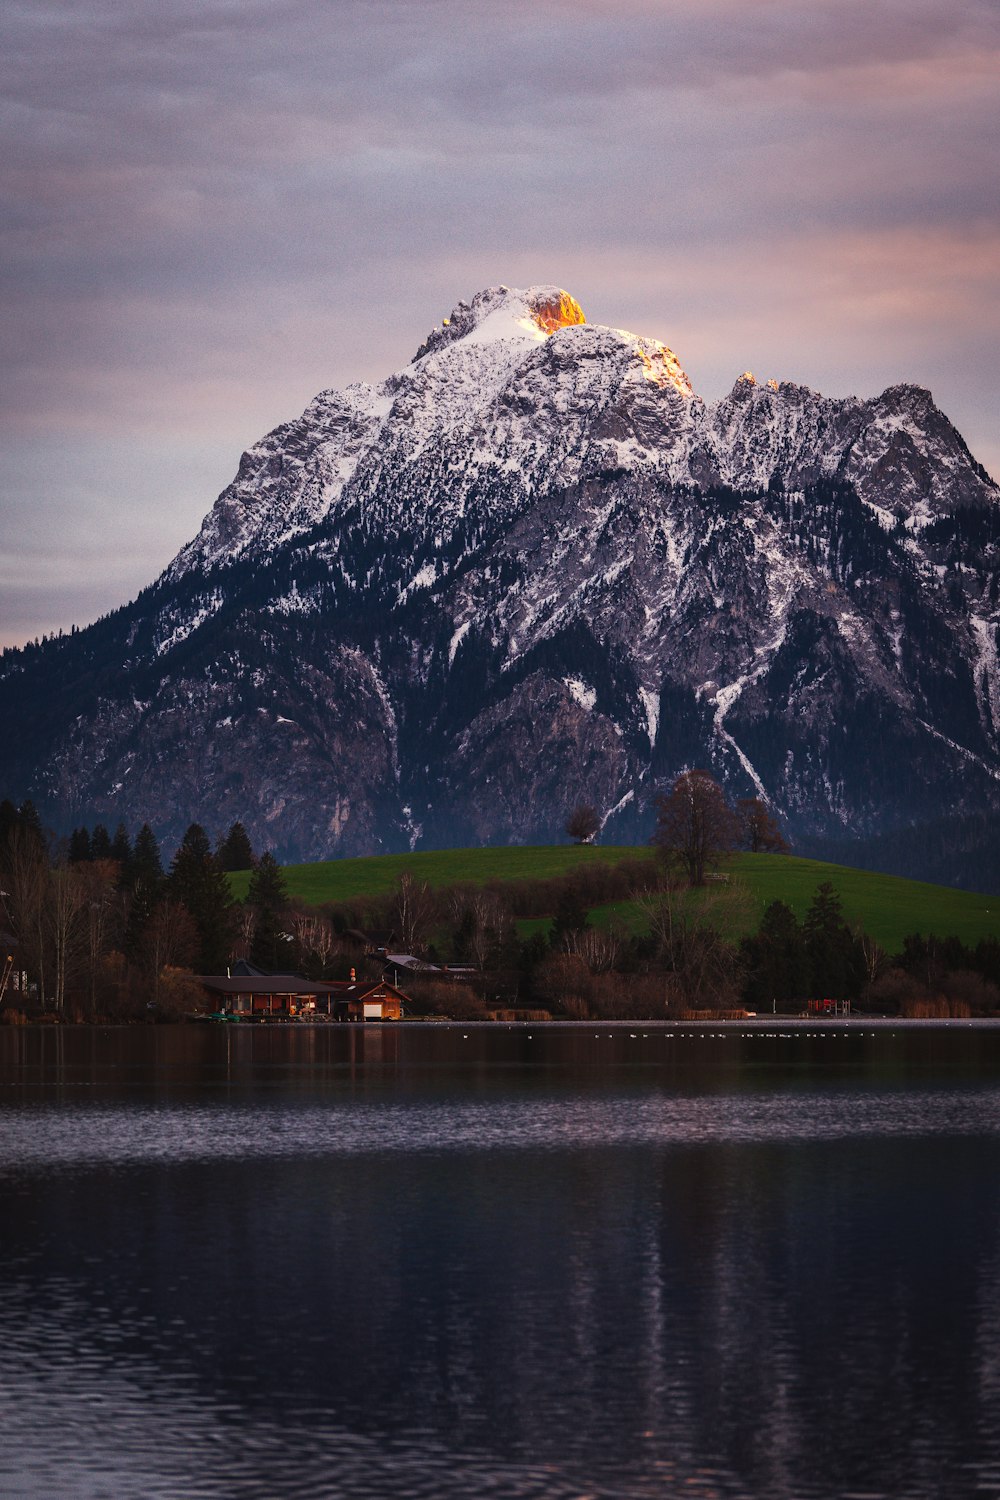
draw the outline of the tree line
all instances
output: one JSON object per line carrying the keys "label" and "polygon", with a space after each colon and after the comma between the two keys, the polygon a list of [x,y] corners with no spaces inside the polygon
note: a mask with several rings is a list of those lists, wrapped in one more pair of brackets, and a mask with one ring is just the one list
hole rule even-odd
{"label": "tree line", "polygon": [[[801,1007],[807,997],[848,1000],[899,1015],[991,1014],[1000,1007],[1000,943],[986,939],[971,949],[954,940],[909,936],[898,953],[890,955],[844,915],[840,898],[830,883],[821,884],[801,918],[783,901],[770,904],[755,927],[752,896],[725,866],[735,847],[775,850],[787,847],[768,807],[756,797],[732,806],[707,771],[688,771],[658,800],[653,857],[594,863],[557,878],[432,887],[406,872],[387,895],[308,908],[289,900],[281,867],[269,852],[257,856],[239,822],[214,846],[202,826],[191,824],[167,867],[148,823],[132,838],[126,828],[76,828],[67,840],[46,837],[32,804],[0,803],[0,922],[5,942],[16,944],[18,972],[26,974],[36,1008],[76,1019],[167,1018],[205,1006],[197,975],[223,974],[240,957],[269,973],[299,974],[312,980],[379,977],[379,946],[464,971],[400,976],[419,1010],[474,1017],[499,1006],[531,1006],[578,1018],[641,1018],[727,1010]],[[247,899],[234,901],[227,875],[234,869],[251,869]],[[11,992],[0,1015],[16,1011],[20,997]],[[620,902],[622,915],[593,914]]]}
{"label": "tree line", "polygon": [[[167,1016],[199,1008],[204,998],[196,974],[224,974],[234,956],[251,957],[263,967],[273,967],[283,952],[286,896],[280,868],[268,852],[255,859],[244,828],[237,822],[215,849],[200,824],[190,825],[166,869],[153,829],[145,823],[133,839],[121,824],[112,836],[104,826],[75,829],[67,840],[46,836],[32,803],[0,802],[0,923],[15,977],[6,1008],[10,1014],[30,996],[36,1007],[59,1017],[120,1019],[149,1012]],[[227,875],[229,868],[254,866],[247,903],[234,902]]]}

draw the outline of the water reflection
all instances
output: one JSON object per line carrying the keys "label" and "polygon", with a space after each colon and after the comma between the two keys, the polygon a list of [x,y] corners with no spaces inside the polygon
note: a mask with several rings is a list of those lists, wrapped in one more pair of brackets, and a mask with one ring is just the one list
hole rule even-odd
{"label": "water reflection", "polygon": [[[996,1431],[1000,1142],[997,1092],[979,1064],[968,1076],[938,1057],[930,1087],[893,1088],[879,1066],[751,1071],[728,1064],[712,1081],[679,1065],[580,1064],[581,1036],[526,1065],[522,1038],[490,1068],[482,1046],[470,1061],[407,1051],[410,1039],[387,1033],[374,1059],[362,1030],[335,1043],[236,1034],[210,1043],[111,1043],[108,1050],[24,1052],[33,1081],[5,1076],[11,1098],[0,1118],[0,1184],[5,1230],[5,1276],[0,1292],[0,1374],[11,1441],[0,1448],[0,1492],[19,1495],[390,1496],[792,1496],[989,1494],[1000,1488]],[[626,1037],[602,1043],[627,1058]]]}

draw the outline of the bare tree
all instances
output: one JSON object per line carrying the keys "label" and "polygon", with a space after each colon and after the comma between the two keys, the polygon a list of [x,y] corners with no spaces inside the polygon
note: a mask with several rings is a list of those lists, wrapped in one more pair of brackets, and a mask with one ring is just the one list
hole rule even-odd
{"label": "bare tree", "polygon": [[48,997],[48,927],[47,916],[49,900],[50,871],[44,847],[32,831],[23,827],[14,827],[9,836],[6,866],[0,878],[4,883],[4,905],[7,917],[20,946],[25,967],[37,982],[39,1003],[44,1007]]}
{"label": "bare tree", "polygon": [[53,961],[53,1000],[57,1010],[64,1010],[67,986],[87,947],[87,928],[84,916],[86,901],[86,888],[77,867],[61,863],[50,872],[46,918]]}
{"label": "bare tree", "polygon": [[117,888],[118,865],[115,861],[99,860],[73,866],[83,891],[86,932],[86,963],[90,1016],[96,1012],[96,991],[101,962],[110,945],[113,936],[122,925],[123,914]]}
{"label": "bare tree", "polygon": [[233,950],[234,958],[245,960],[249,960],[253,945],[257,922],[257,913],[255,908],[244,902],[239,905],[236,912],[235,925],[236,933]]}
{"label": "bare tree", "polygon": [[394,912],[401,949],[405,952],[415,952],[423,945],[426,931],[435,914],[436,900],[428,883],[416,881],[406,870],[400,877],[394,903]]}
{"label": "bare tree", "polygon": [[722,858],[735,848],[739,831],[738,822],[719,785],[709,773],[703,770],[692,770],[683,773],[677,778],[670,793],[657,799],[658,819],[653,841],[668,867],[683,869],[691,885],[704,885],[707,872],[718,865]]}
{"label": "bare tree", "polygon": [[579,844],[591,843],[601,829],[601,819],[597,810],[591,803],[577,803],[568,817],[565,827],[565,832]]}
{"label": "bare tree", "polygon": [[491,958],[501,951],[508,941],[512,931],[513,921],[507,904],[496,892],[480,887],[475,889],[468,907],[473,919],[473,926],[470,938],[470,949],[474,961],[480,969],[486,968]]}
{"label": "bare tree", "polygon": [[658,956],[668,976],[665,991],[668,1001],[686,1008],[721,1008],[736,1003],[741,965],[734,939],[745,926],[754,904],[748,891],[739,883],[699,889],[666,880],[659,889],[639,898],[637,903],[645,915],[657,944]]}
{"label": "bare tree", "polygon": [[290,927],[300,964],[315,969],[320,975],[324,972],[334,954],[341,950],[331,922],[326,918],[314,912],[294,911],[290,917]]}
{"label": "bare tree", "polygon": [[563,952],[581,957],[592,974],[608,972],[614,969],[627,935],[620,923],[613,923],[601,928],[589,926],[564,933],[560,945]]}
{"label": "bare tree", "polygon": [[742,846],[753,853],[762,852],[787,853],[789,847],[774,816],[761,797],[739,799],[736,811],[739,820]]}
{"label": "bare tree", "polygon": [[195,962],[199,949],[199,934],[194,920],[184,904],[170,897],[165,897],[157,903],[142,936],[142,958],[151,988],[151,998],[154,1003],[158,1002],[161,975],[165,969],[187,967]]}

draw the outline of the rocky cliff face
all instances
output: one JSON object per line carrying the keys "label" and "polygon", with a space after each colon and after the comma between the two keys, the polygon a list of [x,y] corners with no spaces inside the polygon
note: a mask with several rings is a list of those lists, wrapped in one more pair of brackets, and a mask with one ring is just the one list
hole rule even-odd
{"label": "rocky cliff face", "polygon": [[946,814],[976,817],[1000,808],[998,490],[925,390],[897,385],[873,400],[829,400],[805,388],[742,377],[722,402],[699,399],[673,353],[655,340],[585,323],[580,307],[560,288],[491,289],[460,305],[403,370],[379,384],[326,393],[248,452],[196,537],[136,602],[83,633],[3,656],[0,677],[6,720],[23,728],[0,747],[0,789],[34,797],[61,827],[86,818],[150,820],[168,837],[194,818],[217,830],[240,816],[256,842],[302,858],[474,841],[558,838],[569,806],[584,798],[600,806],[608,839],[648,837],[653,794],[688,764],[709,765],[737,796],[757,792],[811,845],[882,836]]}

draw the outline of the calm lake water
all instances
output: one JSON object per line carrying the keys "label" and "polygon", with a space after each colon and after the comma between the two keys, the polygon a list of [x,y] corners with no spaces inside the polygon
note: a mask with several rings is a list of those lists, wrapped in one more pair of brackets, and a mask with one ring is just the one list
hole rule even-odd
{"label": "calm lake water", "polygon": [[455,1497],[851,1497],[855,1499],[1000,1495],[1000,1027],[962,1025],[907,1028],[736,1028],[702,1034],[649,1027],[188,1028],[0,1031],[0,1410],[0,1493],[5,1497]]}

